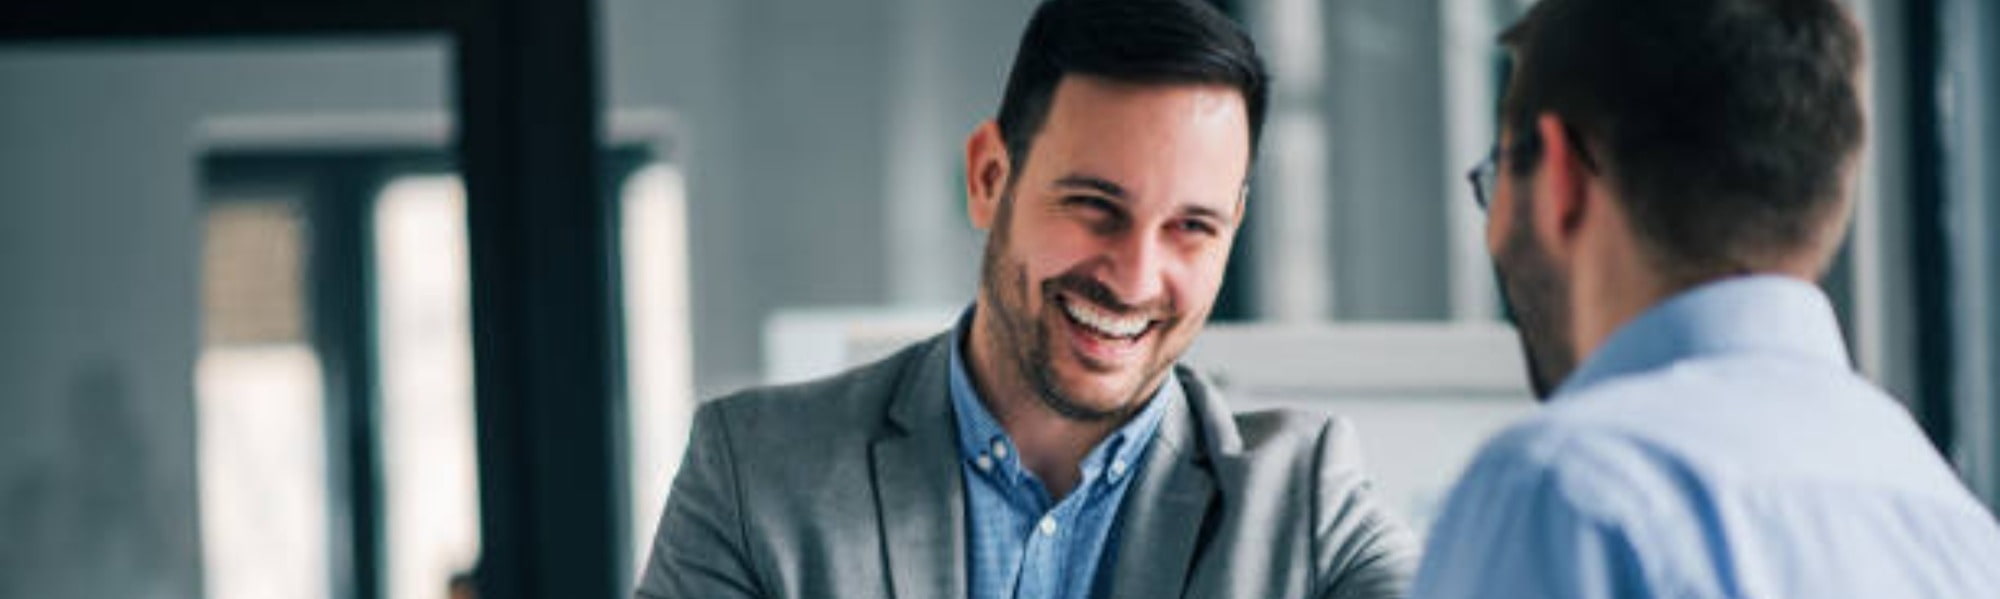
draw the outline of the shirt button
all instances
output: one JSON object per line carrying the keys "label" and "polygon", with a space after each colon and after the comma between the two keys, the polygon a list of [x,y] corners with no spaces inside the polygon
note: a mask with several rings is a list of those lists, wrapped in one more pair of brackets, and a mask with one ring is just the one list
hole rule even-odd
{"label": "shirt button", "polygon": [[976,466],[982,471],[990,471],[994,464],[993,460],[986,455],[983,454],[976,457],[975,462]]}
{"label": "shirt button", "polygon": [[1052,516],[1044,516],[1039,523],[1039,529],[1042,534],[1046,536],[1054,536],[1057,531],[1057,524],[1055,520]]}
{"label": "shirt button", "polygon": [[992,454],[999,459],[1006,459],[1008,455],[1008,450],[1005,444],[999,441],[995,441],[992,446]]}
{"label": "shirt button", "polygon": [[1109,466],[1114,477],[1123,476],[1127,470],[1127,464],[1122,460],[1116,460]]}

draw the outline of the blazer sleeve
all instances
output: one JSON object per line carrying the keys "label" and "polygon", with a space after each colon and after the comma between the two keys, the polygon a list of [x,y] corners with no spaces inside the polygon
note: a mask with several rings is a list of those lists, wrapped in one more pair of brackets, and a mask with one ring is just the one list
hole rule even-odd
{"label": "blazer sleeve", "polygon": [[674,481],[652,547],[652,551],[634,595],[638,599],[719,599],[763,597],[749,556],[740,482],[723,409],[727,401],[717,400],[701,406],[696,412],[683,462]]}
{"label": "blazer sleeve", "polygon": [[1318,445],[1316,488],[1313,509],[1315,564],[1318,579],[1316,596],[1325,599],[1401,599],[1407,595],[1417,565],[1419,549],[1414,533],[1384,508],[1364,470],[1357,434],[1346,420],[1334,417],[1322,429]]}

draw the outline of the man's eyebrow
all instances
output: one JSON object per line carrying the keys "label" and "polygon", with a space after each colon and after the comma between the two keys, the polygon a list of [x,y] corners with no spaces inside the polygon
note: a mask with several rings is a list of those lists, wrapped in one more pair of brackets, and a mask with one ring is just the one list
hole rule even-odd
{"label": "man's eyebrow", "polygon": [[[1116,183],[1101,177],[1080,173],[1074,173],[1058,179],[1055,183],[1055,187],[1079,187],[1094,190],[1115,199],[1124,200],[1128,195],[1125,189]],[[1180,207],[1179,211],[1183,216],[1209,218],[1221,221],[1229,221],[1229,216],[1223,211],[1205,205],[1190,202]]]}
{"label": "man's eyebrow", "polygon": [[1228,221],[1229,219],[1224,213],[1208,206],[1197,204],[1187,204],[1181,208],[1181,212],[1187,216],[1210,218],[1220,221]]}
{"label": "man's eyebrow", "polygon": [[1081,187],[1095,190],[1106,195],[1119,199],[1124,199],[1128,195],[1124,188],[1116,183],[1101,177],[1078,173],[1074,173],[1058,179],[1054,184],[1058,187]]}

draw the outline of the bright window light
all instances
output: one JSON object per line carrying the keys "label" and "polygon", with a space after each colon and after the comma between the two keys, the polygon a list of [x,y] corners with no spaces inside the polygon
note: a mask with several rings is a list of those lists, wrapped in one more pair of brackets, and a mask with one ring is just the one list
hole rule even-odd
{"label": "bright window light", "polygon": [[381,397],[379,416],[383,462],[387,589],[389,599],[446,599],[450,578],[475,566],[480,547],[471,360],[469,274],[464,192],[457,178],[448,174],[402,177],[385,186],[375,206],[373,266],[377,293],[376,315]]}
{"label": "bright window light", "polygon": [[685,446],[692,409],[685,198],[685,184],[681,172],[670,164],[654,163],[632,174],[620,189],[623,297],[626,337],[630,452],[633,562],[643,568],[664,502]]}
{"label": "bright window light", "polygon": [[328,524],[323,383],[320,362],[305,338],[304,295],[305,230],[293,203],[259,198],[214,203],[206,215],[203,263],[203,347],[196,366],[197,449],[202,548],[207,596],[213,599],[325,598],[329,591]]}

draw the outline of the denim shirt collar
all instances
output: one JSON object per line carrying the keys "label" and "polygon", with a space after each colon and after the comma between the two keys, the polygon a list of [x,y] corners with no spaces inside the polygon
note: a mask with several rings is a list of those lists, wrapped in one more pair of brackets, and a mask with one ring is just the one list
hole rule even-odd
{"label": "denim shirt collar", "polygon": [[[969,307],[961,316],[952,332],[949,383],[961,459],[983,471],[991,470],[1012,486],[1034,479],[1020,461],[1017,448],[997,420],[987,409],[971,381],[962,349],[971,324],[974,308]],[[1158,431],[1167,403],[1181,401],[1183,391],[1177,377],[1170,374],[1144,407],[1128,422],[1102,441],[1087,454],[1081,465],[1082,476],[1078,489],[1086,488],[1100,479],[1116,485],[1136,472],[1140,459]]]}

